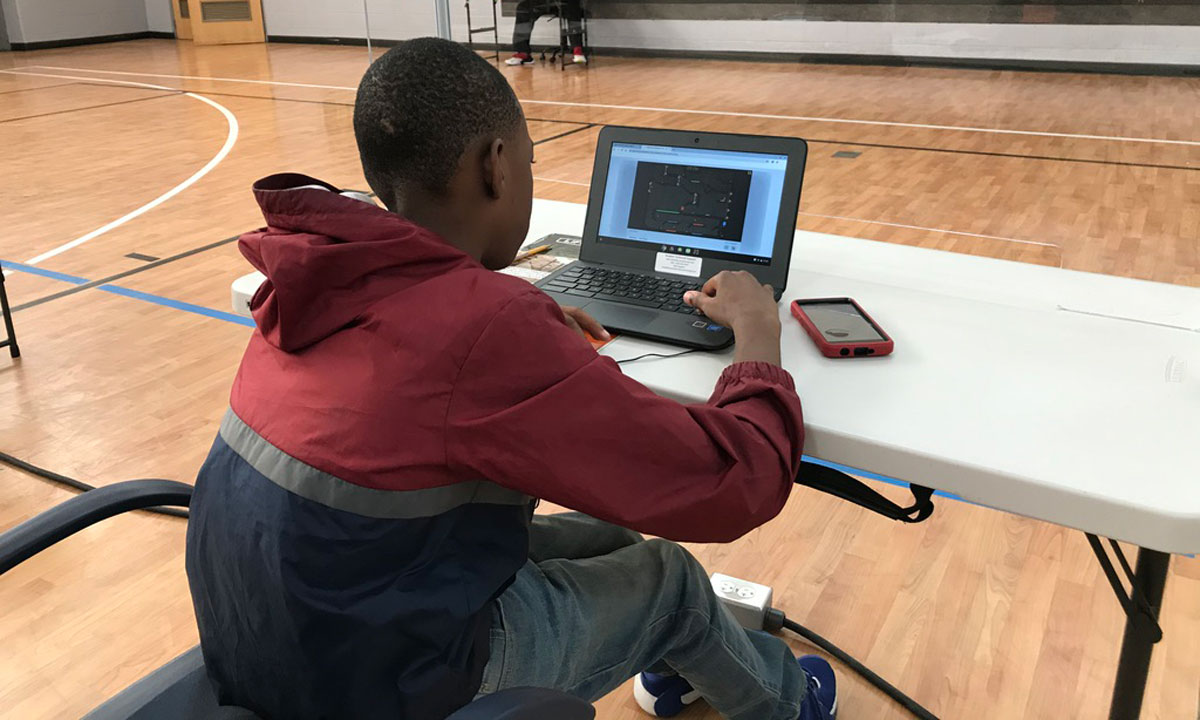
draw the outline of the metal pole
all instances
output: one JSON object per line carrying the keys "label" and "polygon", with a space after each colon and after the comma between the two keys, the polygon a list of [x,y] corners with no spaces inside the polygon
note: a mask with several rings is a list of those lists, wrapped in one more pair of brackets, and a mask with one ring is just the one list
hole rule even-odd
{"label": "metal pole", "polygon": [[1169,554],[1140,547],[1136,564],[1136,573],[1132,582],[1131,594],[1135,611],[1127,616],[1126,624],[1109,716],[1110,720],[1139,720],[1153,648],[1157,636],[1152,632],[1154,620],[1137,610],[1137,597],[1141,596],[1157,616],[1161,608],[1170,559]]}
{"label": "metal pole", "polygon": [[369,64],[373,63],[373,52],[369,19],[368,0],[363,0],[364,17]]}
{"label": "metal pole", "polygon": [[447,40],[452,40],[451,33],[450,9],[449,0],[434,0],[436,29],[436,33],[437,37]]}

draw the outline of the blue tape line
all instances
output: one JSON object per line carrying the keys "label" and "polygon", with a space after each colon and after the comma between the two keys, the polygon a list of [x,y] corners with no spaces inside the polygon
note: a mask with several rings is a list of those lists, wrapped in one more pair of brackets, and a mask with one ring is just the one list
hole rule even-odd
{"label": "blue tape line", "polygon": [[0,266],[10,269],[26,273],[75,284],[83,284],[89,281],[87,279],[63,273],[15,262],[0,260]]}
{"label": "blue tape line", "polygon": [[238,324],[252,328],[256,326],[254,320],[229,312],[217,310],[194,304],[167,298],[114,285],[103,285],[96,288],[99,290],[191,313]]}
{"label": "blue tape line", "polygon": [[[847,474],[902,487],[908,487],[910,483],[886,476],[805,455],[803,459],[810,462],[837,470]],[[971,504],[978,505],[954,494],[935,489],[933,495]]]}
{"label": "blue tape line", "polygon": [[[217,310],[194,304],[175,300],[114,285],[100,285],[96,289],[166,307],[249,327],[256,327],[255,322],[251,319],[228,312]],[[79,285],[90,282],[84,278],[20,263],[0,260],[0,266],[17,271]]]}

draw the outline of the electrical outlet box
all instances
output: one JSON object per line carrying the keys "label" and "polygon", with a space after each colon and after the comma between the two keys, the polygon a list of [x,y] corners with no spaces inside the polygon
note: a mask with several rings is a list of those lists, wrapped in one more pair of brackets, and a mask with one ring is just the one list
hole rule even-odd
{"label": "electrical outlet box", "polygon": [[711,577],[712,587],[717,597],[732,614],[735,619],[745,628],[762,630],[767,612],[771,607],[773,592],[771,587],[715,572]]}

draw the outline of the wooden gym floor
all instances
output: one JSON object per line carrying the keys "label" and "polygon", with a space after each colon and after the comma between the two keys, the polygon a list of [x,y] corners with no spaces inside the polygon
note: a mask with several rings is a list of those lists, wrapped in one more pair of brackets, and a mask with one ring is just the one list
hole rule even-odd
{"label": "wooden gym floor", "polygon": [[[262,222],[248,188],[255,178],[282,170],[302,171],[346,187],[364,188],[350,127],[353,92],[367,59],[363,48],[286,45],[204,48],[171,41],[148,41],[0,55],[0,198],[4,198],[0,256],[14,270],[7,279],[24,356],[18,363],[0,356],[0,450],[97,485],[137,477],[193,478],[216,428],[249,329],[229,314],[229,282],[249,269],[228,239]],[[800,228],[1166,282],[1200,285],[1200,79],[601,58],[591,69],[505,68],[525,106],[537,147],[538,197],[584,202],[598,125],[608,123],[795,135],[811,142],[799,223]],[[896,525],[834,499],[797,490],[782,517],[731,545],[693,548],[709,568],[775,585],[777,605],[852,653],[944,718],[1105,718],[1122,629],[1121,611],[1080,533],[959,502],[942,501],[933,521],[914,527]],[[108,521],[54,548],[0,580],[0,718],[75,718],[197,641],[183,569],[184,522],[138,513]],[[1144,718],[1196,718],[1200,677],[1200,560],[1180,557],[1173,561],[1163,620],[1166,638],[1155,653]],[[69,492],[0,466],[0,531],[66,498]],[[860,679],[841,671],[843,719],[906,717]],[[640,717],[626,686],[598,703],[601,719],[623,720]],[[684,718],[716,718],[713,712],[695,707]]]}

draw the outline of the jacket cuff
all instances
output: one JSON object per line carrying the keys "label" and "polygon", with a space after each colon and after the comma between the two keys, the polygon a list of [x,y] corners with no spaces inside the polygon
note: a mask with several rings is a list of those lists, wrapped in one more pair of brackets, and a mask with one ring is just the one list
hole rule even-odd
{"label": "jacket cuff", "polygon": [[795,392],[794,380],[791,375],[781,367],[770,363],[755,361],[735,363],[727,367],[723,372],[717,384],[718,392],[727,386],[746,380],[761,380],[781,386],[790,391]]}

